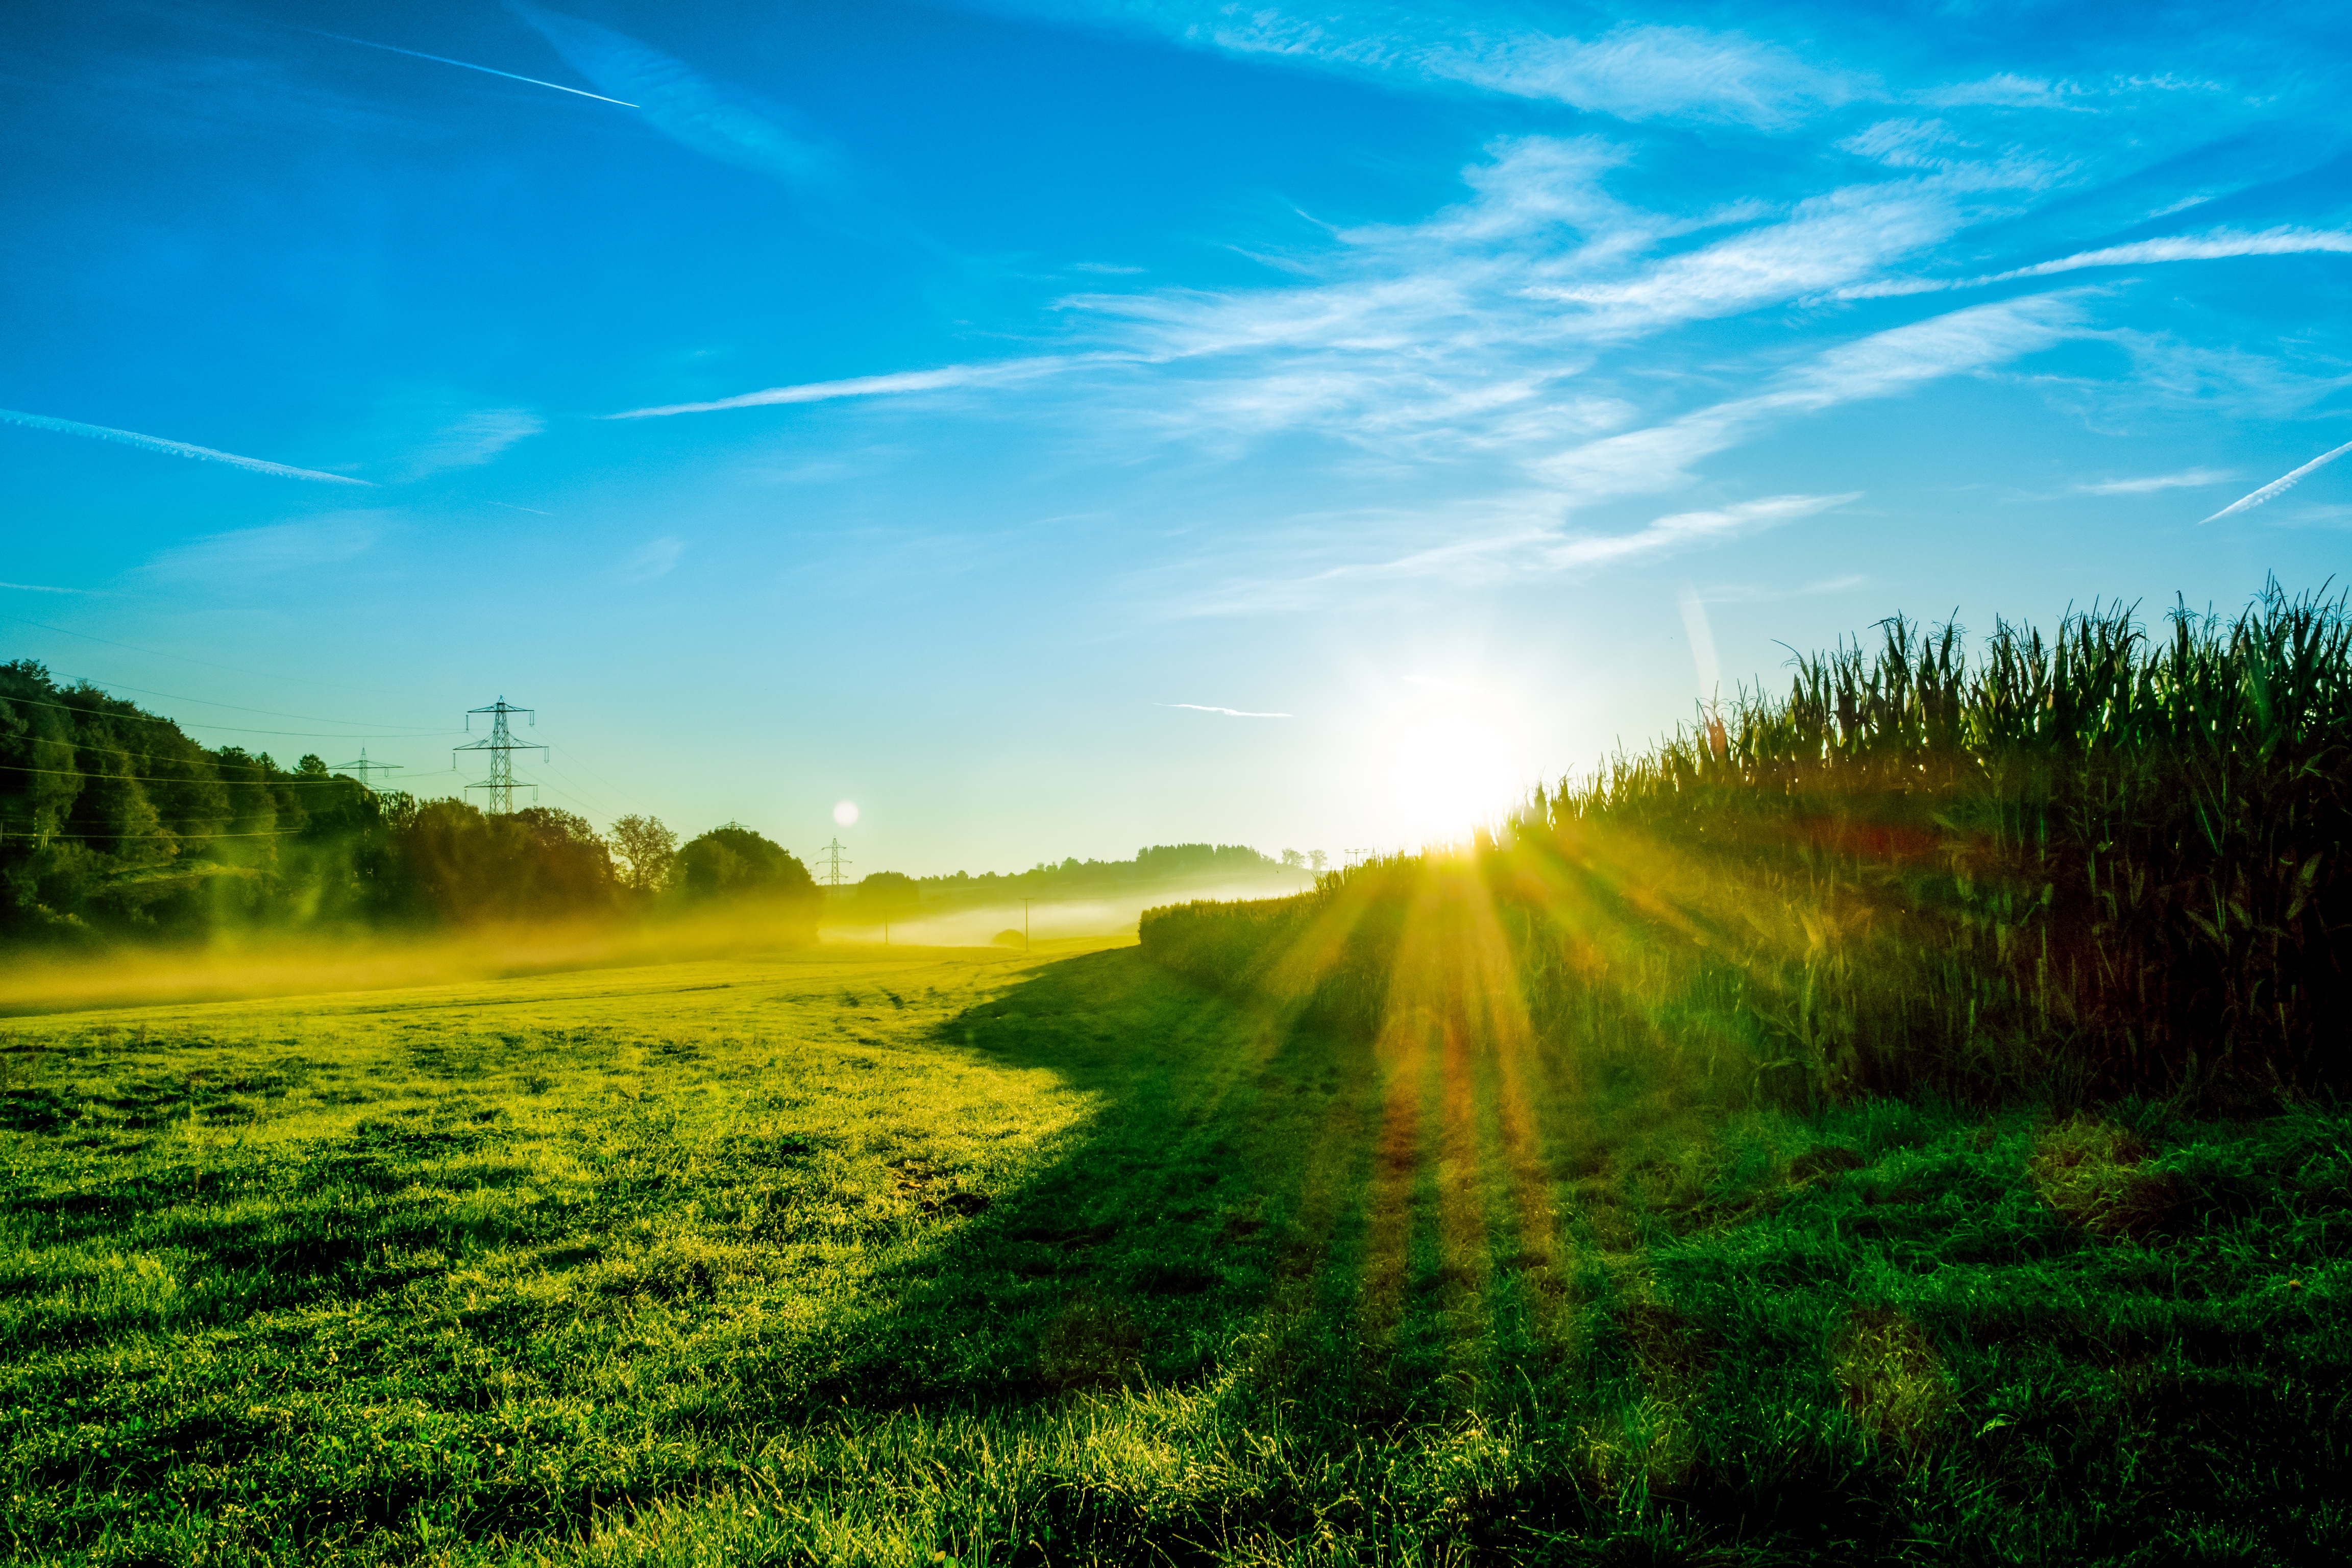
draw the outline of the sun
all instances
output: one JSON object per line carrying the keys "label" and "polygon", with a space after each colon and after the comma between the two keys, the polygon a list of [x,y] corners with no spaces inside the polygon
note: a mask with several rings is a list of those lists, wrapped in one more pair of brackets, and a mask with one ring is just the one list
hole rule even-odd
{"label": "sun", "polygon": [[860,814],[858,805],[855,802],[844,800],[836,804],[833,810],[833,816],[837,825],[844,826],[853,826],[858,821]]}
{"label": "sun", "polygon": [[1494,824],[1513,804],[1517,781],[1507,739],[1498,727],[1473,710],[1428,704],[1401,721],[1391,739],[1386,770],[1395,819],[1409,843],[1456,842],[1468,838],[1478,826]]}

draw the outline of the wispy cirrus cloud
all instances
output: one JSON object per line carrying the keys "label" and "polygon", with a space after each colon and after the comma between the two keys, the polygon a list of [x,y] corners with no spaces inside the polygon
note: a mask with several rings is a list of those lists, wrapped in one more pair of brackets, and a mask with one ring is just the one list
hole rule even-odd
{"label": "wispy cirrus cloud", "polygon": [[880,397],[974,387],[1003,386],[1061,374],[1090,364],[1135,359],[1130,355],[1088,353],[1061,356],[1043,356],[776,386],[714,400],[644,407],[600,416],[608,419],[636,419],[853,398]]}
{"label": "wispy cirrus cloud", "polygon": [[1894,258],[1927,249],[1965,226],[1982,198],[1981,181],[1912,175],[1842,188],[1780,206],[1749,200],[1682,216],[1646,210],[1618,199],[1607,184],[1629,153],[1600,137],[1499,139],[1463,174],[1471,196],[1418,224],[1339,229],[1328,250],[1296,259],[1297,283],[1227,291],[1171,289],[1074,295],[1065,307],[1090,315],[1143,362],[1171,367],[1136,394],[1160,432],[1245,438],[1307,431],[1391,460],[1549,456],[1631,422],[1653,382],[1592,373],[1633,344],[1678,328],[1785,305],[1874,274]]}
{"label": "wispy cirrus cloud", "polygon": [[2097,496],[2141,495],[2184,488],[2200,488],[2226,482],[2237,477],[2235,470],[2193,468],[2173,473],[2079,483],[2072,487],[2072,493]]}
{"label": "wispy cirrus cloud", "polygon": [[172,456],[233,466],[249,471],[278,477],[373,488],[370,481],[342,475],[299,468],[134,432],[0,408],[0,422],[51,432],[98,439]]}
{"label": "wispy cirrus cloud", "polygon": [[523,408],[490,408],[471,411],[443,426],[409,458],[409,473],[415,477],[488,464],[516,444],[546,429],[546,420],[535,411]]}
{"label": "wispy cirrus cloud", "polygon": [[1748,438],[1771,423],[1858,401],[1897,395],[1948,376],[1978,373],[2058,342],[2085,325],[2082,302],[2073,295],[2053,293],[1969,308],[1876,333],[1834,348],[1779,374],[1762,392],[1701,408],[1662,424],[1606,437],[1532,465],[1545,479],[1580,499],[1650,492],[1686,481],[1691,465]]}
{"label": "wispy cirrus cloud", "polygon": [[1597,356],[1675,328],[1786,304],[1862,278],[1948,237],[1967,222],[1982,181],[1913,175],[1838,189],[1781,207],[1749,201],[1686,216],[1651,212],[1619,200],[1605,184],[1629,153],[1601,138],[1503,138],[1463,174],[1471,195],[1417,224],[1339,229],[1324,253],[1296,258],[1299,282],[1223,291],[1165,289],[1068,296],[1064,310],[1093,324],[1094,346],[1080,352],[780,385],[720,398],[647,405],[606,417],[643,418],[831,400],[1007,388],[1107,369],[1157,372],[1110,386],[1089,377],[1083,394],[1100,418],[1124,420],[1164,438],[1255,439],[1285,432],[1308,432],[1396,461],[1483,454],[1506,458],[1548,457],[1630,422],[1636,405],[1590,373]]}
{"label": "wispy cirrus cloud", "polygon": [[1860,491],[1833,494],[1770,496],[1709,509],[1662,515],[1636,529],[1611,533],[1571,531],[1558,523],[1558,497],[1526,493],[1477,510],[1487,514],[1450,520],[1439,530],[1455,535],[1440,543],[1378,559],[1345,562],[1299,575],[1285,576],[1260,563],[1243,576],[1183,598],[1170,613],[1183,618],[1296,611],[1368,589],[1388,592],[1461,588],[1548,577],[1579,579],[1607,569],[1671,556],[1762,532],[1860,500]]}
{"label": "wispy cirrus cloud", "polygon": [[620,574],[623,580],[632,584],[650,581],[666,575],[675,569],[688,547],[687,541],[672,536],[662,536],[650,541],[628,556],[621,565]]}
{"label": "wispy cirrus cloud", "polygon": [[792,128],[790,112],[713,83],[679,60],[621,32],[517,0],[509,0],[509,7],[542,35],[569,65],[609,93],[635,104],[652,126],[685,147],[719,162],[800,186],[822,185],[840,174],[838,155],[814,137]]}
{"label": "wispy cirrus cloud", "polygon": [[1672,116],[1778,129],[1870,89],[1843,73],[1811,65],[1788,48],[1739,35],[1686,26],[1626,23],[1588,38],[1547,31],[1458,7],[1370,4],[1297,9],[1207,0],[981,0],[985,8],[1087,26],[1113,27],[1242,58],[1367,77],[1413,89],[1472,89],[1569,106],[1635,121]]}
{"label": "wispy cirrus cloud", "polygon": [[1290,719],[1296,716],[1286,712],[1266,712],[1242,710],[1226,707],[1189,703],[1156,703],[1152,705],[1171,709],[1188,710],[1224,716],[1246,719]]}
{"label": "wispy cirrus cloud", "polygon": [[2352,254],[2352,231],[2283,226],[2255,233],[2218,228],[2201,235],[2162,237],[2102,247],[2003,271],[1952,279],[1897,279],[1851,285],[1836,289],[1831,297],[1842,300],[1876,299],[1974,288],[2095,268],[2302,254]]}
{"label": "wispy cirrus cloud", "polygon": [[1666,515],[1633,532],[1565,539],[1541,549],[1542,564],[1555,572],[1585,569],[1678,552],[1696,545],[1759,531],[1858,500],[1862,491],[1828,495],[1792,494],[1761,498],[1720,508]]}
{"label": "wispy cirrus cloud", "polygon": [[383,532],[378,518],[366,512],[332,514],[302,521],[213,534],[160,552],[142,568],[147,576],[175,582],[238,582],[342,562],[371,549]]}

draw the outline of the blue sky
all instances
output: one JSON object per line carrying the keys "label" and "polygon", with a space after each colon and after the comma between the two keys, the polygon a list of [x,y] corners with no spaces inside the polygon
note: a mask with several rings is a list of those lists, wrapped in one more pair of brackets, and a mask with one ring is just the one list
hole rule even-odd
{"label": "blue sky", "polygon": [[687,832],[737,818],[807,854],[854,799],[858,870],[983,868],[1196,838],[1334,850],[1411,840],[1675,725],[1710,685],[1782,679],[1784,659],[1890,615],[2048,620],[2094,597],[2236,608],[2266,577],[2311,587],[2352,565],[2352,461],[2209,522],[2235,501],[2352,439],[2352,176],[2340,5],[1647,7],[977,0],[974,4],[221,5],[32,2],[0,22],[0,491],[5,649],[131,694],[217,743],[401,762],[414,788],[444,792],[459,714],[499,695],[538,710],[542,798],[595,819],[651,810]]}

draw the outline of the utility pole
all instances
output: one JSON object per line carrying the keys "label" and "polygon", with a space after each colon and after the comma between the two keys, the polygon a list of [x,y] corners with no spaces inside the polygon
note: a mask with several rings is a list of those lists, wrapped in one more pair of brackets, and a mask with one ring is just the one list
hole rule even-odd
{"label": "utility pole", "polygon": [[[490,777],[483,783],[467,784],[466,789],[483,788],[488,793],[488,811],[494,816],[511,812],[515,784],[509,753],[517,750],[548,750],[542,745],[513,742],[509,727],[508,714],[520,711],[529,715],[528,722],[535,727],[535,710],[507,705],[502,696],[494,704],[468,710],[467,726],[469,731],[471,715],[485,713],[492,715],[490,733],[485,739],[453,749],[453,760],[458,752],[479,751],[489,754]],[[537,785],[532,783],[533,799],[537,799]]]}
{"label": "utility pole", "polygon": [[404,764],[388,764],[373,763],[368,758],[363,745],[357,761],[333,765],[331,771],[353,774],[362,788],[373,793],[374,782],[372,775],[376,773],[388,773],[402,768]]}
{"label": "utility pole", "polygon": [[1024,916],[1024,952],[1032,952],[1030,907],[1034,900],[1034,897],[1022,897]]}
{"label": "utility pole", "polygon": [[831,889],[838,889],[846,881],[842,869],[845,865],[855,864],[842,858],[845,846],[840,844],[836,836],[829,844],[819,850],[815,858],[825,868],[818,880]]}

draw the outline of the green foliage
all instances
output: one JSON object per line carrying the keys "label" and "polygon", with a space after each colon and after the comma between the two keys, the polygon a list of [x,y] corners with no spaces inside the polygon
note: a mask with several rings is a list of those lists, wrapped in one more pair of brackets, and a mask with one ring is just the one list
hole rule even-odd
{"label": "green foliage", "polygon": [[790,852],[751,829],[732,823],[708,831],[685,845],[677,853],[678,881],[688,900],[754,900],[803,921],[813,933],[823,899],[805,866]]}
{"label": "green foliage", "polygon": [[623,882],[633,893],[645,898],[667,888],[675,869],[677,842],[676,833],[655,817],[632,814],[615,820],[609,838],[614,851],[620,858]]}
{"label": "green foliage", "polygon": [[1185,883],[1227,883],[1263,879],[1275,887],[1296,886],[1295,872],[1286,884],[1286,863],[1246,846],[1200,844],[1145,847],[1129,861],[1066,859],[1060,863],[1044,862],[1026,871],[1010,874],[961,872],[919,878],[919,887],[927,907],[950,909],[1005,901],[1024,896],[1066,899],[1115,898],[1128,890]]}
{"label": "green foliage", "polygon": [[380,794],[305,755],[291,773],[238,748],[204,749],[170,722],[89,687],[58,688],[37,664],[0,666],[0,939],[195,938],[228,932],[296,929],[348,932],[392,924],[595,918],[620,908],[620,886],[607,845],[578,815],[543,806],[493,817],[462,800],[419,801],[401,794]]}
{"label": "green foliage", "polygon": [[417,803],[401,796],[390,805],[399,857],[413,899],[434,916],[453,923],[535,920],[609,913],[616,907],[619,884],[607,847],[585,820],[570,812],[534,806],[495,816],[456,798]]}
{"label": "green foliage", "polygon": [[[2352,1008],[2339,942],[2352,921],[2352,625],[2345,599],[2291,598],[2273,585],[2231,624],[2178,611],[2157,638],[2122,609],[2070,616],[2053,639],[2002,624],[1972,666],[1953,626],[1925,634],[1890,620],[1874,657],[1853,648],[1803,661],[1785,700],[1748,698],[1638,761],[1619,760],[1589,783],[1536,802],[1522,834],[1570,866],[1607,838],[1639,840],[1674,852],[1693,886],[1655,891],[1737,959],[1768,968],[1783,1008],[1805,992],[1812,1016],[1790,1021],[1797,1052],[1829,1083],[1888,1091],[1916,1085],[1965,1093],[2010,1063],[2068,1075],[2090,1093],[2210,1084],[2263,1088],[2352,1081],[2339,1020]],[[1807,931],[1801,952],[1764,958],[1713,890],[1785,910]]]}
{"label": "green foliage", "polygon": [[908,920],[919,913],[922,904],[920,886],[916,879],[902,873],[882,871],[870,874],[857,882],[846,910],[853,919],[874,923]]}
{"label": "green foliage", "polygon": [[0,665],[0,937],[71,939],[112,932],[194,933],[215,928],[289,923],[352,923],[383,916],[401,901],[392,838],[376,798],[353,780],[330,775],[319,758],[306,757],[294,773],[233,746],[211,752],[187,738],[176,726],[89,686],[61,688],[37,663]]}
{"label": "green foliage", "polygon": [[[1346,1031],[1285,1029],[1117,950],[1034,966],[1017,955],[745,963],[523,979],[389,1006],[383,995],[38,1020],[0,1047],[0,1489],[14,1555],[88,1563],[2246,1563],[2342,1561],[2352,1538],[2340,1478],[2352,1361],[2352,1121],[2335,1110],[2222,1125],[2128,1102],[2096,1122],[1873,1100],[1815,1114],[1706,1114],[1645,1082],[1597,1085],[1570,1052],[1432,1026],[1370,1044]],[[2127,1226],[2101,1219],[2133,1179],[2174,1194]]]}

